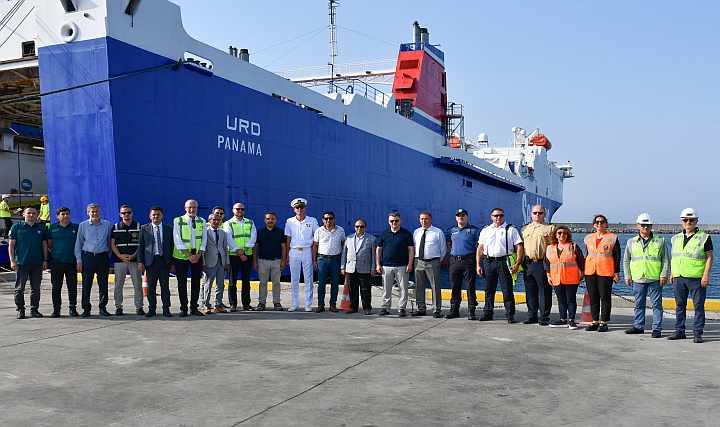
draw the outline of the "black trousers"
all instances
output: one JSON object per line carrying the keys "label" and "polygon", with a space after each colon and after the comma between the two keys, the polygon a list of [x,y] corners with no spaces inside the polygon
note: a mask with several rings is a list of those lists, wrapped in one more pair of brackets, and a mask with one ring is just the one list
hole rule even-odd
{"label": "black trousers", "polygon": [[62,304],[61,289],[62,291],[63,280],[65,280],[67,289],[69,309],[76,308],[77,304],[77,263],[65,263],[52,260],[51,266],[52,303],[54,311],[60,311]]}
{"label": "black trousers", "polygon": [[507,261],[503,258],[495,259],[484,258],[482,262],[485,281],[485,299],[484,312],[493,316],[494,310],[494,301],[498,283],[499,281],[503,294],[505,313],[508,318],[515,316],[515,304],[511,274],[507,265]]}
{"label": "black trousers", "polygon": [[593,321],[598,321],[609,322],[612,303],[612,293],[613,277],[609,276],[587,275],[585,279],[587,291],[590,298],[590,308]]}
{"label": "black trousers", "polygon": [[108,301],[108,278],[110,265],[108,252],[97,254],[82,251],[82,306],[83,310],[90,311],[92,307],[90,301],[90,297],[94,276],[97,276],[98,289],[99,293],[99,308],[106,308]]}
{"label": "black trousers", "polygon": [[371,290],[372,282],[370,273],[363,273],[355,272],[353,273],[347,273],[350,291],[350,308],[357,310],[359,306],[359,299],[361,299],[363,310],[372,309],[372,299]]}
{"label": "black trousers", "polygon": [[4,227],[3,237],[7,238],[9,235],[10,230],[13,224],[12,219],[9,217],[5,217],[3,218],[4,222],[5,228]]}
{"label": "black trousers", "polygon": [[247,307],[251,304],[250,289],[250,278],[252,271],[252,256],[248,255],[246,261],[242,261],[239,256],[230,255],[230,276],[228,290],[228,299],[230,306],[237,307],[237,281],[239,274],[241,277],[241,302],[243,307]]}
{"label": "black trousers", "polygon": [[170,269],[165,263],[164,259],[161,257],[156,257],[151,265],[145,265],[148,283],[148,293],[147,297],[148,303],[148,309],[151,311],[156,311],[157,305],[157,285],[159,281],[161,292],[161,300],[163,310],[168,309],[171,307],[169,285]]}
{"label": "black trousers", "polygon": [[468,298],[468,308],[473,308],[477,307],[476,290],[475,286],[477,277],[476,267],[475,254],[471,254],[458,260],[457,257],[451,256],[449,266],[449,275],[451,287],[451,298],[450,302],[452,307],[459,307],[462,300],[461,294],[463,282],[465,284]]}
{"label": "black trousers", "polygon": [[[189,304],[192,311],[197,310],[200,291],[201,280],[203,271],[203,263],[201,257],[197,263],[192,263],[188,260],[174,258],[174,262],[176,270],[176,276],[178,284],[178,292],[180,303],[180,310],[186,312]],[[188,301],[187,289],[188,269],[190,270],[191,288],[190,300]],[[149,287],[147,292],[151,293]]]}
{"label": "black trousers", "polygon": [[543,261],[536,261],[530,260],[523,273],[526,295],[526,301],[528,309],[528,317],[538,319],[544,321],[549,321],[552,304],[552,286],[548,283],[547,274],[544,269]]}

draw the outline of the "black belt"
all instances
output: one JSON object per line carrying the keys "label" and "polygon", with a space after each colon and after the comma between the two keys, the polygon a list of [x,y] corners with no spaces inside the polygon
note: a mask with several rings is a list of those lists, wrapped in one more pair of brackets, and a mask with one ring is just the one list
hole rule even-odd
{"label": "black belt", "polygon": [[336,255],[328,255],[318,254],[318,257],[322,258],[333,259],[341,258],[341,256],[340,254]]}
{"label": "black belt", "polygon": [[164,258],[164,255],[154,255],[155,258]]}
{"label": "black belt", "polygon": [[487,256],[486,258],[490,261],[505,261],[507,258],[507,256],[503,256],[493,257]]}
{"label": "black belt", "polygon": [[469,255],[455,256],[451,256],[452,258],[458,261],[466,259],[473,259],[475,258],[475,254],[467,254]]}
{"label": "black belt", "polygon": [[272,259],[258,258],[261,260],[270,261],[281,260],[281,258],[272,258]]}
{"label": "black belt", "polygon": [[531,259],[532,262],[543,262],[543,261],[542,259],[534,260],[536,259]]}
{"label": "black belt", "polygon": [[425,259],[417,258],[421,261],[425,262],[429,262],[439,259],[439,257],[435,257],[433,258]]}
{"label": "black belt", "polygon": [[99,252],[95,252],[85,251],[83,250],[82,252],[90,255],[97,256],[103,255],[108,253],[108,251]]}

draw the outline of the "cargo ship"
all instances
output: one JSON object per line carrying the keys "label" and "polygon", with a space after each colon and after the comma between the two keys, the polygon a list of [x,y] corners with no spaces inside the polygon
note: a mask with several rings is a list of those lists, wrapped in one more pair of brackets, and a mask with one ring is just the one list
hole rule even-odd
{"label": "cargo ship", "polygon": [[260,221],[266,211],[276,211],[280,219],[293,215],[289,202],[296,197],[307,198],[310,216],[332,209],[346,231],[356,218],[365,218],[372,233],[387,228],[387,214],[398,210],[412,229],[421,210],[430,210],[440,228],[452,226],[456,209],[465,207],[476,225],[489,224],[491,208],[502,206],[510,223],[527,223],[532,205],[544,204],[550,219],[563,202],[563,181],[573,176],[572,167],[549,160],[550,141],[542,133],[515,127],[508,147],[491,146],[483,133],[475,141],[465,137],[462,107],[448,100],[443,51],[429,43],[428,31],[413,23],[412,40],[399,46],[391,93],[384,94],[359,80],[330,81],[326,94],[253,64],[245,50],[220,50],[191,38],[183,29],[180,6],[164,0],[14,0],[0,4],[0,102],[1,164],[19,164],[26,151],[45,159],[41,168],[24,167],[2,178],[0,192],[23,191],[23,180],[35,181],[32,191],[39,194],[46,187],[53,207],[68,206],[75,222],[85,219],[85,206],[92,202],[100,204],[103,218],[116,222],[119,205],[130,204],[141,221],[152,205],[163,206],[167,218],[182,214],[184,200],[194,197],[205,215],[216,205],[227,207],[240,200],[248,207],[248,217]]}

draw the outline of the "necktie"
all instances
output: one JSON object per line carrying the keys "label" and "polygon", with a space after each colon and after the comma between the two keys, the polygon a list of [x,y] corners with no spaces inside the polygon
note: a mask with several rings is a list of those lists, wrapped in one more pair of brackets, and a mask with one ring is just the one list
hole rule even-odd
{"label": "necktie", "polygon": [[163,254],[163,248],[162,244],[160,231],[160,227],[156,225],[155,227],[156,229],[156,239],[157,249],[158,255],[162,256]]}
{"label": "necktie", "polygon": [[420,241],[419,248],[419,257],[420,259],[424,259],[425,258],[424,253],[425,252],[424,249],[426,237],[427,230],[424,230]]}
{"label": "necktie", "polygon": [[218,230],[216,229],[214,229],[215,238],[216,242],[216,244],[219,248],[219,237]]}

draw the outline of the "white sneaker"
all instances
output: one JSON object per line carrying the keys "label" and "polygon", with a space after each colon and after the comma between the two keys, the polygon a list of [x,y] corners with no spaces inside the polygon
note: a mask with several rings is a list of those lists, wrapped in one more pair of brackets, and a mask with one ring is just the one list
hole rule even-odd
{"label": "white sneaker", "polygon": [[573,319],[569,319],[571,320],[568,320],[568,328],[571,330],[576,330],[579,328]]}
{"label": "white sneaker", "polygon": [[306,306],[305,309],[306,312],[312,312],[314,311],[311,306]]}
{"label": "white sneaker", "polygon": [[297,311],[298,310],[298,306],[294,305],[292,305],[288,310],[288,311],[293,312]]}

